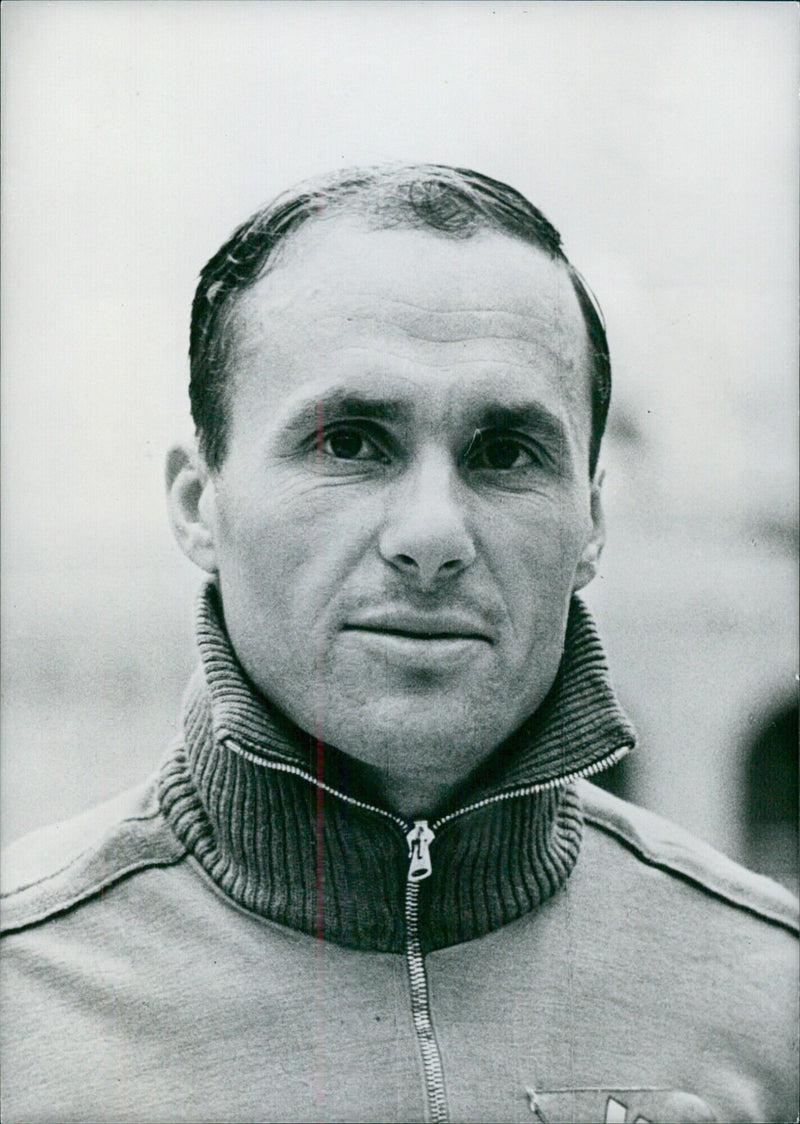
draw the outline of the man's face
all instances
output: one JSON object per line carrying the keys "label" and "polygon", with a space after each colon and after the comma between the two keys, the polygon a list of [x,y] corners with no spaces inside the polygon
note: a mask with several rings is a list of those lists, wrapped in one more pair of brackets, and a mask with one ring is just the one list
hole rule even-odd
{"label": "man's face", "polygon": [[238,300],[233,313],[229,362],[232,384],[229,447],[223,466],[208,480],[200,507],[211,530],[227,628],[234,648],[251,681],[301,727],[377,770],[456,784],[542,703],[559,666],[570,594],[592,575],[584,559],[595,541],[589,473],[590,393],[585,326],[567,272],[534,248],[504,235],[485,232],[462,242],[414,230],[369,231],[342,217],[307,225],[289,243],[279,264]]}

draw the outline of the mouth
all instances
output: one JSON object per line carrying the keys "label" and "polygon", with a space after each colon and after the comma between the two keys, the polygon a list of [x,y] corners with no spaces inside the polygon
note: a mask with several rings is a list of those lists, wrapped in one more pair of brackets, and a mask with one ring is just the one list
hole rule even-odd
{"label": "mouth", "polygon": [[408,668],[454,668],[479,657],[493,642],[489,633],[473,620],[458,614],[423,614],[383,611],[349,621],[342,628],[343,633],[374,657]]}
{"label": "mouth", "polygon": [[344,624],[343,631],[365,633],[423,643],[448,643],[466,641],[492,643],[492,637],[486,628],[466,614],[454,613],[418,613],[402,610],[384,610],[360,616]]}
{"label": "mouth", "polygon": [[488,641],[486,636],[476,632],[444,631],[437,631],[425,629],[405,629],[390,627],[359,625],[346,625],[342,630],[346,632],[356,632],[371,633],[376,635],[423,642]]}

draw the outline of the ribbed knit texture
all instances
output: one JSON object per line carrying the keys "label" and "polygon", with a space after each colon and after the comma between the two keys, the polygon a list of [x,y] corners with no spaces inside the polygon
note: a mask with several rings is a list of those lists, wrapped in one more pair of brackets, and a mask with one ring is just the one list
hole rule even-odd
{"label": "ribbed knit texture", "polygon": [[[383,951],[402,951],[405,939],[404,902],[408,857],[404,829],[390,818],[358,807],[314,785],[316,750],[311,740],[257,693],[244,674],[227,640],[217,588],[209,583],[200,595],[197,624],[201,666],[193,677],[184,704],[184,740],[162,770],[160,799],[171,828],[221,889],[241,906],[272,920],[350,947]],[[578,598],[572,601],[561,668],[553,688],[541,710],[496,752],[461,806],[487,800],[484,806],[455,815],[441,826],[432,845],[433,873],[420,887],[420,936],[425,951],[478,937],[533,910],[565,883],[578,856],[581,833],[580,801],[566,778],[608,765],[634,744],[635,736],[611,689],[603,653],[590,615]],[[338,791],[374,803],[368,794],[353,792],[348,782],[348,758],[325,746],[325,782]],[[520,792],[530,785],[550,786],[526,796]],[[257,756],[258,763],[245,759],[233,746]],[[286,767],[303,770],[311,780],[284,771]]]}

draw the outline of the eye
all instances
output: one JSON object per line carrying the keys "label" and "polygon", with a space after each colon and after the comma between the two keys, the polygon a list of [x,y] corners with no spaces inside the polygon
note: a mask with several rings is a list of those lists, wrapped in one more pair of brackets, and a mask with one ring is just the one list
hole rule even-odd
{"label": "eye", "polygon": [[479,435],[474,442],[469,459],[470,468],[499,471],[509,471],[523,469],[536,465],[538,461],[534,451],[521,441],[513,437],[505,435]]}
{"label": "eye", "polygon": [[386,462],[386,457],[376,441],[371,438],[360,429],[353,426],[343,426],[322,436],[318,443],[318,450],[339,461],[377,461],[382,463]]}

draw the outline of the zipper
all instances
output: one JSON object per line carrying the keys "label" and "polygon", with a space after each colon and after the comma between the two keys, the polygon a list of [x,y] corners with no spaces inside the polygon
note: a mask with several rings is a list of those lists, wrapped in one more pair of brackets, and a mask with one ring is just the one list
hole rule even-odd
{"label": "zipper", "polygon": [[571,782],[573,777],[586,776],[613,763],[629,751],[624,746],[609,758],[570,777],[520,788],[483,799],[440,818],[431,825],[425,820],[415,820],[406,835],[409,851],[409,865],[406,890],[406,953],[411,995],[412,1017],[423,1062],[430,1119],[435,1124],[449,1120],[446,1098],[442,1061],[431,1018],[428,982],[419,936],[418,913],[419,883],[432,874],[430,846],[442,826],[460,816],[477,809],[509,798],[529,795]]}
{"label": "zipper", "polygon": [[432,873],[430,845],[436,835],[425,820],[415,821],[411,826],[400,816],[341,792],[300,767],[286,763],[267,760],[241,747],[231,739],[225,739],[227,745],[238,755],[256,765],[297,776],[351,805],[390,821],[401,828],[409,846],[409,865],[406,885],[405,908],[406,936],[406,961],[409,980],[412,1020],[422,1060],[429,1118],[433,1124],[446,1124],[449,1118],[445,1094],[442,1062],[431,1019],[428,984],[419,935],[418,911],[419,883]]}
{"label": "zipper", "polygon": [[504,800],[531,795],[558,787],[567,786],[579,780],[587,778],[615,764],[630,752],[631,746],[624,745],[592,764],[574,772],[554,779],[508,790],[482,799],[458,809],[439,819],[430,827],[436,832],[444,825],[465,814]]}
{"label": "zipper", "polygon": [[314,776],[307,770],[287,763],[269,760],[259,755],[246,750],[228,737],[224,737],[224,743],[239,756],[252,763],[265,768],[294,775],[349,804],[393,822],[401,828],[405,834],[408,829],[408,822],[400,816],[350,796]]}
{"label": "zipper", "polygon": [[262,767],[294,775],[349,804],[388,820],[400,827],[407,839],[418,823],[424,824],[434,835],[442,826],[463,815],[493,803],[524,796],[571,784],[578,780],[587,778],[615,764],[630,752],[631,746],[624,745],[589,766],[557,778],[510,790],[487,797],[458,809],[428,825],[426,821],[415,821],[410,830],[408,822],[400,816],[384,809],[352,797],[321,780],[303,768],[286,763],[269,760],[240,746],[227,735],[222,740],[233,752],[252,763]]}
{"label": "zipper", "polygon": [[425,820],[414,821],[406,836],[409,848],[409,867],[408,878],[410,882],[419,882],[428,877],[432,872],[432,866],[430,854],[430,844],[436,836]]}
{"label": "zipper", "polygon": [[409,848],[409,865],[406,888],[405,910],[406,928],[406,958],[410,988],[412,1019],[422,1059],[430,1121],[437,1124],[449,1121],[441,1056],[432,1024],[428,983],[420,940],[418,918],[419,884],[433,872],[429,845],[436,836],[426,820],[414,821],[406,836]]}
{"label": "zipper", "polygon": [[623,746],[592,765],[559,778],[513,789],[490,796],[452,812],[429,824],[427,820],[416,820],[410,825],[401,816],[347,795],[298,766],[268,760],[241,747],[231,739],[225,738],[226,743],[235,753],[256,765],[297,776],[347,803],[391,822],[402,829],[408,845],[409,861],[405,893],[406,959],[410,988],[412,1020],[422,1059],[429,1117],[432,1124],[446,1124],[449,1120],[441,1055],[432,1023],[428,982],[419,934],[419,884],[432,874],[430,846],[442,826],[463,815],[494,803],[553,789],[592,775],[615,763],[629,752],[629,746]]}

